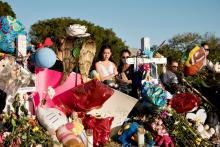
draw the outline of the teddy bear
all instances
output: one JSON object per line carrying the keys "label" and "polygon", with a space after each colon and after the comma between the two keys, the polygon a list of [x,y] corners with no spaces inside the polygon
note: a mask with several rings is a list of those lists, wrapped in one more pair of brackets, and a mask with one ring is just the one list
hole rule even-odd
{"label": "teddy bear", "polygon": [[197,132],[199,132],[199,133],[203,139],[209,139],[215,134],[215,130],[212,128],[211,128],[207,125],[198,124],[197,127]]}
{"label": "teddy bear", "polygon": [[215,131],[214,129],[209,127],[210,126],[206,124],[205,126],[205,122],[207,118],[207,114],[205,110],[206,109],[200,109],[195,113],[187,113],[186,118],[195,122],[196,124],[197,131],[201,136],[204,139],[209,139],[214,135]]}

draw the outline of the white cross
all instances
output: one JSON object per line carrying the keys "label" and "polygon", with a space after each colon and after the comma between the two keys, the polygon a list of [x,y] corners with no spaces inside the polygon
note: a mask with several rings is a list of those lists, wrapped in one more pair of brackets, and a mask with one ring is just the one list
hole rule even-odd
{"label": "white cross", "polygon": [[[134,69],[136,72],[139,64],[150,63],[151,65],[151,75],[154,75],[153,79],[158,79],[157,66],[157,64],[166,64],[167,62],[167,58],[161,57],[163,58],[152,58],[146,57],[139,55],[141,56],[136,56],[131,58],[127,58],[126,61],[127,64],[134,64]],[[142,52],[146,50],[150,50],[150,39],[147,37],[145,37],[141,39],[141,50]],[[161,46],[162,46],[164,42],[160,45]]]}

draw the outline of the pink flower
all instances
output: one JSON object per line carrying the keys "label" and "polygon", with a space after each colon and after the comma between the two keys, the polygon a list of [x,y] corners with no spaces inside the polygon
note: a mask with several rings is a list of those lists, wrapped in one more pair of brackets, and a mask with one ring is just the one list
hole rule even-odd
{"label": "pink flower", "polygon": [[3,134],[0,134],[0,144],[3,144],[5,138]]}
{"label": "pink flower", "polygon": [[21,145],[22,141],[21,143],[21,138],[19,138],[21,137],[17,138],[16,143],[17,145]]}

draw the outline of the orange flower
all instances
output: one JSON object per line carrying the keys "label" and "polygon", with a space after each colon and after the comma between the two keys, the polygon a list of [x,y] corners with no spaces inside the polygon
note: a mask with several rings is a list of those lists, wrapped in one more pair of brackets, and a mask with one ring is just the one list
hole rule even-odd
{"label": "orange flower", "polygon": [[28,121],[29,124],[33,127],[37,125],[39,123],[35,120],[37,119],[33,119],[31,117]]}

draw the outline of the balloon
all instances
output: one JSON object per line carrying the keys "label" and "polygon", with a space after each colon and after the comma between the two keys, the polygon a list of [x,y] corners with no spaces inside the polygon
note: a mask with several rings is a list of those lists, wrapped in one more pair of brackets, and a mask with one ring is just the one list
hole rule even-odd
{"label": "balloon", "polygon": [[184,72],[186,76],[192,76],[196,74],[202,67],[203,66],[203,62],[200,62],[196,64],[191,66],[192,67],[189,67],[185,66],[184,68]]}
{"label": "balloon", "polygon": [[49,68],[53,66],[55,64],[56,60],[56,55],[54,51],[52,49],[48,48],[41,48],[43,49],[38,49],[32,57],[32,61],[34,62],[36,66],[44,68]]}
{"label": "balloon", "polygon": [[184,64],[184,71],[185,75],[189,76],[193,76],[194,75],[202,68],[204,61],[206,58],[205,52],[204,49],[200,48],[199,46],[195,46],[194,48],[189,50],[187,54],[186,52],[184,57],[186,60]]}
{"label": "balloon", "polygon": [[44,46],[49,47],[53,45],[53,43],[50,37],[47,37],[44,42]]}

